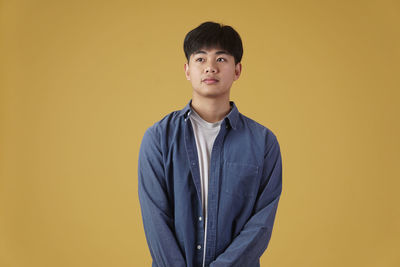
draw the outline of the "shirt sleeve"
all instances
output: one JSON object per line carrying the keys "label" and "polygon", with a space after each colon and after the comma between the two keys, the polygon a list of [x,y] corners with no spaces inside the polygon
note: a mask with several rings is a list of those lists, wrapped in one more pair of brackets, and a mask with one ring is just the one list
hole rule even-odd
{"label": "shirt sleeve", "polygon": [[281,158],[280,147],[275,135],[271,133],[270,140],[265,153],[262,175],[261,185],[259,191],[253,214],[247,222],[239,234],[234,239],[224,252],[219,255],[209,266],[214,267],[253,266],[258,260],[266,249],[270,240],[278,204],[282,190],[282,162]]}
{"label": "shirt sleeve", "polygon": [[147,129],[142,140],[139,153],[138,168],[138,192],[142,215],[142,217],[146,238],[153,261],[153,266],[161,267],[182,266],[186,266],[184,258],[175,237],[174,222],[172,210],[169,204],[164,174],[164,168],[162,152],[158,136],[154,126]]}

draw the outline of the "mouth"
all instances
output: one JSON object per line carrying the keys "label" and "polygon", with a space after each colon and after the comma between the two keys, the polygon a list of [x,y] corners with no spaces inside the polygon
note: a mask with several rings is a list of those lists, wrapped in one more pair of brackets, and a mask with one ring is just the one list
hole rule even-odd
{"label": "mouth", "polygon": [[211,78],[207,78],[202,80],[205,84],[214,84],[218,82],[218,80],[216,79]]}

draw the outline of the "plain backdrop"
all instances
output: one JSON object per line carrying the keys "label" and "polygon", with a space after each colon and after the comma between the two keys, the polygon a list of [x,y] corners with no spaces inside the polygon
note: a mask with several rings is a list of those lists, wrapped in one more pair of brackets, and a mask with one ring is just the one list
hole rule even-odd
{"label": "plain backdrop", "polygon": [[183,38],[188,31],[209,20],[231,25],[240,33],[244,46],[242,77],[231,88],[231,98],[236,104],[240,112],[271,129],[276,135],[281,146],[283,166],[283,190],[270,243],[261,260],[263,267],[400,266],[400,198],[399,194],[400,108],[400,5],[398,1],[316,1],[156,1],[43,1],[2,0],[0,6],[0,267],[69,267],[150,266],[151,260],[143,230],[137,191],[137,172],[138,150],[145,130],[170,112],[182,109],[192,97],[192,89],[184,74]]}

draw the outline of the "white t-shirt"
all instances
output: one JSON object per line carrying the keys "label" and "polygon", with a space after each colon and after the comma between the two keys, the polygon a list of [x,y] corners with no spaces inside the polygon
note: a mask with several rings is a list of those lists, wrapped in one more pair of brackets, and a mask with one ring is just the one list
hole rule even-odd
{"label": "white t-shirt", "polygon": [[213,123],[207,122],[202,118],[192,109],[189,116],[192,124],[195,137],[198,156],[200,173],[201,189],[202,205],[204,217],[205,229],[203,251],[203,267],[204,265],[205,254],[206,248],[207,226],[207,218],[208,186],[209,168],[212,148],[215,140],[219,132],[221,123],[222,123],[223,119],[217,122]]}

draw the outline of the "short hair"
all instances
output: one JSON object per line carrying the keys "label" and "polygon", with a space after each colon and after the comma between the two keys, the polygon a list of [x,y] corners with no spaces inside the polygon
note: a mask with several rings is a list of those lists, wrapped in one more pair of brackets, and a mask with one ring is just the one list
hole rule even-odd
{"label": "short hair", "polygon": [[230,26],[217,23],[211,21],[207,21],[199,25],[199,26],[187,33],[185,37],[183,46],[185,55],[189,63],[190,56],[197,51],[203,48],[210,48],[217,47],[227,51],[227,52],[233,56],[235,60],[235,64],[240,63],[242,58],[243,52],[243,48],[241,39],[238,33]]}

